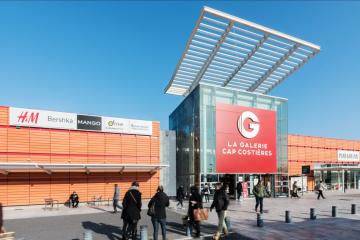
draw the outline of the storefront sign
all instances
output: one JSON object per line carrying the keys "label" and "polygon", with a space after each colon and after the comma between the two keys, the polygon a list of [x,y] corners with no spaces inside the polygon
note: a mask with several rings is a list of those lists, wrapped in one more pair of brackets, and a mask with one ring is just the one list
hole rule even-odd
{"label": "storefront sign", "polygon": [[129,119],[115,118],[107,117],[103,117],[102,124],[102,131],[107,132],[123,133],[141,135],[152,135],[152,122],[150,121],[135,120]]}
{"label": "storefront sign", "polygon": [[31,109],[17,108],[9,107],[9,125],[18,126],[34,127],[43,128],[67,129],[71,129],[73,130],[77,128],[77,115],[70,113],[58,112],[38,110]]}
{"label": "storefront sign", "polygon": [[96,116],[78,115],[77,116],[77,129],[82,130],[88,130],[97,131],[101,131],[102,124],[102,120],[101,117]]}
{"label": "storefront sign", "polygon": [[95,131],[141,135],[152,135],[152,122],[148,121],[128,119],[107,117],[96,116],[80,115],[72,113],[58,112],[31,109],[17,108],[9,107],[9,125],[14,126],[34,127],[41,128],[64,129],[74,130]]}
{"label": "storefront sign", "polygon": [[152,135],[152,122],[148,121],[136,120],[130,120],[129,123],[129,133],[133,134],[142,135]]}
{"label": "storefront sign", "polygon": [[224,104],[216,104],[216,171],[219,173],[273,173],[277,171],[276,158],[276,112],[268,110]]}
{"label": "storefront sign", "polygon": [[358,151],[352,151],[342,150],[338,150],[337,153],[337,157],[338,161],[360,161],[360,152]]}

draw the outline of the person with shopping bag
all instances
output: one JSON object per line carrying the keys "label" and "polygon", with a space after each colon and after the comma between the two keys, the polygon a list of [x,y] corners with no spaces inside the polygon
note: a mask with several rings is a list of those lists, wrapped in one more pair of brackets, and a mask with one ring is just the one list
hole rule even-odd
{"label": "person with shopping bag", "polygon": [[188,214],[190,231],[191,235],[194,227],[196,231],[195,237],[200,237],[200,222],[199,215],[196,213],[199,213],[199,209],[203,209],[201,194],[200,196],[199,190],[196,186],[192,186],[190,189],[190,193],[188,209]]}
{"label": "person with shopping bag", "polygon": [[228,231],[227,226],[225,221],[226,213],[229,203],[229,198],[224,188],[221,183],[217,183],[212,204],[210,208],[210,211],[215,208],[218,218],[218,225],[217,230],[213,237],[214,240],[219,240],[221,234],[223,231],[226,237],[228,235]]}

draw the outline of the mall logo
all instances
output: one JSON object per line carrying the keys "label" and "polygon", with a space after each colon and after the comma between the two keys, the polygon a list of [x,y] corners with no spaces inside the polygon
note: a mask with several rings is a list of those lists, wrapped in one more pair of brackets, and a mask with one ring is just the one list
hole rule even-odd
{"label": "mall logo", "polygon": [[39,116],[39,112],[35,112],[23,111],[17,117],[17,122],[20,123],[37,124],[38,122]]}
{"label": "mall logo", "polygon": [[107,122],[107,125],[110,127],[123,127],[124,125],[124,123],[122,122],[118,122],[114,120],[111,120]]}
{"label": "mall logo", "polygon": [[[240,116],[237,123],[240,134],[244,137],[250,139],[255,137],[258,135],[260,128],[259,120],[258,118],[253,112],[249,111],[244,111]],[[246,123],[249,119],[251,122],[247,124]]]}

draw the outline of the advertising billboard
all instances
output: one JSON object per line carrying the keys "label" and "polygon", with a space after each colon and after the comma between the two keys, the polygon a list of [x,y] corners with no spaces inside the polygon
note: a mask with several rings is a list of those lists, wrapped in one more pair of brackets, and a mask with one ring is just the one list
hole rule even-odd
{"label": "advertising billboard", "polygon": [[57,112],[40,110],[9,107],[9,125],[13,126],[26,127],[61,129],[104,132],[117,133],[140,135],[152,135],[152,121],[148,121],[129,119],[118,118],[98,116],[93,116],[77,114],[73,113]]}
{"label": "advertising billboard", "polygon": [[216,169],[217,173],[274,173],[277,171],[276,152],[276,113],[275,111],[218,103],[216,106]]}
{"label": "advertising billboard", "polygon": [[72,113],[58,112],[38,110],[31,109],[19,108],[9,107],[9,125],[16,126],[33,127],[44,128],[67,129],[73,130],[77,129],[77,115]]}
{"label": "advertising billboard", "polygon": [[360,160],[360,152],[358,151],[340,150],[338,150],[337,153],[337,157],[338,161],[350,161],[359,162]]}

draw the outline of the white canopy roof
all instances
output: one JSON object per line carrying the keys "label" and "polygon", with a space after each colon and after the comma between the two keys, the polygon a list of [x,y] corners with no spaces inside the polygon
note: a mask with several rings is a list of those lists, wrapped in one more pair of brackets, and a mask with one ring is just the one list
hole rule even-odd
{"label": "white canopy roof", "polygon": [[83,171],[89,173],[92,171],[117,171],[121,172],[128,171],[138,171],[153,172],[157,170],[168,166],[169,165],[146,164],[53,164],[31,163],[10,163],[6,162],[4,163],[0,163],[0,173],[7,174],[10,172],[25,171],[29,170],[34,171],[38,170],[40,171],[44,171],[50,174],[51,172],[56,171]]}
{"label": "white canopy roof", "polygon": [[311,58],[320,51],[320,47],[316,45],[280,32],[208,7],[204,7],[194,29],[193,30],[178,64],[169,83],[165,89],[165,93],[170,94],[187,96],[199,83],[209,84],[224,87],[231,87],[239,90],[266,94],[283,81],[307,62]]}

